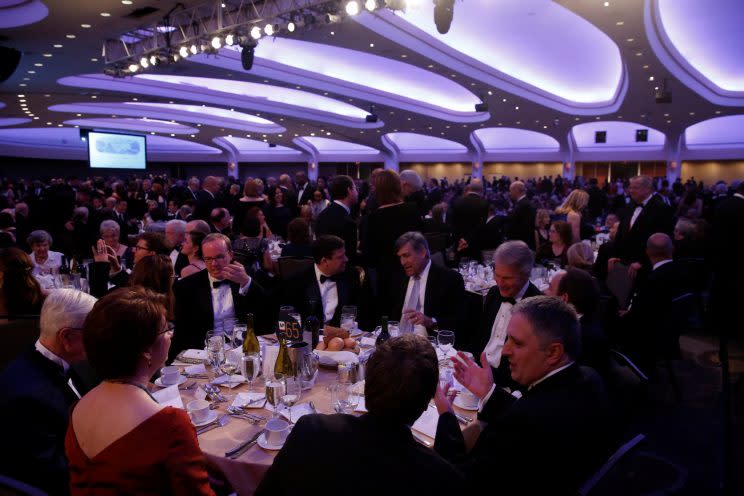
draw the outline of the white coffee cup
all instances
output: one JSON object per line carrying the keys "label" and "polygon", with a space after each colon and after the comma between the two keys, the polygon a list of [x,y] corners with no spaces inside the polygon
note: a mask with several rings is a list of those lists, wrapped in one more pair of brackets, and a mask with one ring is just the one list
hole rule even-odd
{"label": "white coffee cup", "polygon": [[289,433],[289,423],[282,419],[278,418],[274,418],[269,420],[266,425],[265,434],[265,438],[268,444],[276,446],[283,445]]}
{"label": "white coffee cup", "polygon": [[162,384],[167,385],[172,385],[178,383],[181,374],[180,369],[176,366],[167,366],[160,369],[160,376]]}
{"label": "white coffee cup", "polygon": [[459,401],[463,408],[474,409],[478,407],[479,400],[478,396],[466,389],[463,389],[459,394]]}
{"label": "white coffee cup", "polygon": [[210,411],[210,404],[208,401],[200,399],[195,399],[186,404],[186,409],[194,423],[199,423],[204,421],[208,418]]}

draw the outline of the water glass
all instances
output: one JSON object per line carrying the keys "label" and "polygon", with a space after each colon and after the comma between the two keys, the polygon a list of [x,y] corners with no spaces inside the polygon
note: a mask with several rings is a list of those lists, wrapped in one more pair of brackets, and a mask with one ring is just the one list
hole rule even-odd
{"label": "water glass", "polygon": [[340,319],[340,327],[350,332],[355,329],[355,321],[356,317],[355,314],[349,313],[342,313]]}
{"label": "water glass", "polygon": [[248,382],[250,392],[253,382],[259,375],[261,368],[261,359],[259,353],[251,353],[249,354],[242,355],[241,360],[241,373]]}
{"label": "water glass", "polygon": [[233,326],[231,338],[231,344],[233,348],[242,347],[245,335],[247,331],[247,324],[237,324]]}
{"label": "water glass", "polygon": [[447,330],[439,330],[437,336],[437,341],[440,349],[445,356],[453,349],[455,340],[455,336],[453,331]]}
{"label": "water glass", "polygon": [[232,378],[234,374],[236,374],[242,365],[241,354],[233,351],[229,351],[226,353],[224,353],[224,360],[220,364],[220,371],[227,375],[227,383],[228,387],[232,388]]}
{"label": "water glass", "polygon": [[400,326],[398,321],[388,321],[388,330],[391,337],[396,337],[400,335]]}
{"label": "water glass", "polygon": [[287,415],[290,422],[292,422],[291,411],[292,408],[300,399],[302,391],[302,384],[300,379],[294,377],[284,378],[284,389],[283,394],[280,399],[281,400],[281,404],[288,408]]}
{"label": "water glass", "polygon": [[352,315],[354,320],[356,320],[357,312],[357,307],[352,305],[344,305],[342,308],[341,315]]}
{"label": "water glass", "polygon": [[332,385],[331,389],[332,407],[336,413],[340,413],[351,414],[358,405],[359,403],[359,395],[355,393],[354,386],[347,383],[337,383]]}
{"label": "water glass", "polygon": [[265,388],[265,393],[267,401],[272,407],[273,413],[272,418],[276,418],[278,415],[278,408],[280,404],[282,396],[284,395],[284,389],[285,385],[284,382],[279,380],[274,377],[272,377],[266,381]]}

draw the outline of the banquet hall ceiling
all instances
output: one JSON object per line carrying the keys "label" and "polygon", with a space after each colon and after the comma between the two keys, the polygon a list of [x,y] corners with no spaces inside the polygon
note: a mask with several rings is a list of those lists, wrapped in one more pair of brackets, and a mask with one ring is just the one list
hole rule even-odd
{"label": "banquet hall ceiling", "polygon": [[[161,19],[177,3],[160,0],[0,0],[0,44],[24,53],[16,72],[0,86],[0,156],[8,153],[9,140],[1,139],[7,129],[90,127],[140,131],[214,147],[252,150],[262,142],[305,152],[314,137],[356,143],[385,153],[404,144],[399,157],[414,160],[416,149],[429,149],[431,140],[417,142],[416,135],[447,139],[442,151],[463,154],[456,144],[472,151],[477,144],[494,159],[501,150],[561,150],[585,138],[588,127],[605,129],[648,128],[656,150],[665,138],[676,143],[688,127],[715,118],[741,114],[744,103],[744,32],[738,28],[744,21],[744,1],[723,0],[701,7],[693,0],[456,0],[453,26],[447,35],[436,34],[429,0],[420,0],[421,9],[395,13],[387,10],[298,30],[289,37],[260,39],[252,71],[242,70],[239,51],[225,46],[217,56],[203,54],[169,65],[146,69],[141,76],[116,79],[103,75],[102,41]],[[656,103],[654,93],[665,81],[672,94],[672,103]],[[134,18],[133,10],[152,7],[151,14]],[[375,124],[364,121],[371,108],[380,119]],[[185,8],[203,4],[205,0],[183,0]],[[474,109],[481,100],[489,105],[487,111]],[[22,22],[27,14],[30,24],[11,26]],[[49,15],[39,18],[44,7]]]}

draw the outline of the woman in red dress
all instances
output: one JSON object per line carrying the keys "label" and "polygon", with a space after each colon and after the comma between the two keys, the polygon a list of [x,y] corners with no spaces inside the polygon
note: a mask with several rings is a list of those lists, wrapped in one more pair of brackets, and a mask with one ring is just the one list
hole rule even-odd
{"label": "woman in red dress", "polygon": [[154,400],[145,386],[156,371],[165,364],[173,332],[166,320],[166,297],[141,287],[131,287],[117,290],[105,296],[97,302],[86,319],[82,333],[88,359],[103,381],[81,399],[73,409],[65,443],[70,471],[71,495],[102,495],[125,494],[148,495],[214,495],[209,484],[205,458],[199,447],[194,428],[186,412],[172,407],[163,407]]}

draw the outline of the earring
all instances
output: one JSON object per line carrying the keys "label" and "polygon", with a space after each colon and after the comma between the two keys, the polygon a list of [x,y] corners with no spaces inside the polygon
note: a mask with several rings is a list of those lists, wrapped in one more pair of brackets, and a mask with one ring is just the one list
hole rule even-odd
{"label": "earring", "polygon": [[152,364],[151,359],[148,358],[148,368],[151,367]]}

